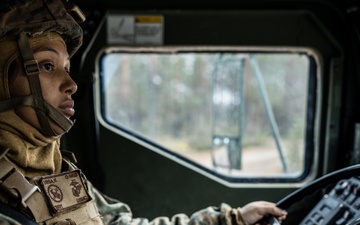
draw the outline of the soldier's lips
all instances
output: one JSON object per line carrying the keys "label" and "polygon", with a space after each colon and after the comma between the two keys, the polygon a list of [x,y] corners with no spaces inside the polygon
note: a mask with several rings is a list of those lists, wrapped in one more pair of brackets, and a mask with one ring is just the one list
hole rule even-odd
{"label": "soldier's lips", "polygon": [[65,115],[65,116],[69,118],[75,114],[74,103],[74,101],[72,100],[66,100],[66,101],[62,103],[59,107],[60,112]]}

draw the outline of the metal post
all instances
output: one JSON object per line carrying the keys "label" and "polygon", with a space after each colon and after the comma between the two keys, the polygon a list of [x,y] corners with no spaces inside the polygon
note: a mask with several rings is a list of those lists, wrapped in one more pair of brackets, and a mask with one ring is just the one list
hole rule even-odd
{"label": "metal post", "polygon": [[259,87],[260,93],[263,101],[271,128],[276,144],[280,157],[283,166],[283,170],[286,174],[288,171],[281,144],[280,140],[280,136],[277,124],[274,117],[273,112],[264,83],[261,72],[256,59],[254,55],[252,53],[250,56],[250,60],[252,67],[254,70],[257,81],[259,85]]}

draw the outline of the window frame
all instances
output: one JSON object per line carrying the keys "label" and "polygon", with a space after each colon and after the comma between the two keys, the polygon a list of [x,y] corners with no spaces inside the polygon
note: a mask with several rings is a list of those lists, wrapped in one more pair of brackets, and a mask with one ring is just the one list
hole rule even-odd
{"label": "window frame", "polygon": [[[94,83],[96,116],[101,125],[115,133],[133,141],[148,149],[168,158],[181,165],[182,165],[215,181],[229,187],[242,187],[250,185],[262,186],[263,184],[267,186],[286,186],[297,187],[302,185],[315,177],[318,166],[318,160],[319,148],[315,142],[319,134],[319,123],[321,91],[321,84],[322,60],[321,55],[315,50],[310,48],[288,47],[252,47],[230,46],[165,46],[135,47],[113,46],[103,48],[98,54],[96,60],[95,85]],[[159,53],[163,52],[167,53],[190,52],[213,52],[218,52],[222,51],[227,52],[260,53],[294,53],[307,54],[310,60],[309,67],[308,93],[307,100],[305,136],[304,145],[305,151],[304,164],[304,172],[298,177],[230,177],[212,170],[189,159],[176,152],[170,150],[134,131],[108,122],[103,114],[104,108],[102,101],[103,98],[101,90],[102,70],[102,59],[104,55],[114,52],[155,52]],[[310,104],[314,109],[309,108]],[[308,127],[309,123],[313,126]]]}

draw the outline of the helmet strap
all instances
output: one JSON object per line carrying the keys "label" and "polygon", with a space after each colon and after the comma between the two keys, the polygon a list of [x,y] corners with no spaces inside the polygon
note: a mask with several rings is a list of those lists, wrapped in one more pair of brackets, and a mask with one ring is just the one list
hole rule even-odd
{"label": "helmet strap", "polygon": [[24,64],[24,69],[29,81],[30,89],[32,95],[23,97],[17,98],[17,100],[13,99],[9,99],[8,102],[15,101],[11,104],[16,105],[20,104],[23,105],[28,105],[33,107],[36,113],[39,122],[44,134],[51,136],[58,136],[51,127],[49,117],[53,120],[66,132],[72,127],[73,123],[72,121],[68,119],[57,110],[45,101],[43,97],[39,75],[40,71],[38,63],[34,58],[32,50],[31,50],[27,35],[23,32],[19,34],[18,43],[19,48],[21,53]]}

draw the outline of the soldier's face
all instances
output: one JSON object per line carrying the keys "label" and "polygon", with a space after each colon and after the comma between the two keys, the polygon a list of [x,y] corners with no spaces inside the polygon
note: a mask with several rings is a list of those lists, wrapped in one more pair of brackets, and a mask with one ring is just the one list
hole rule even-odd
{"label": "soldier's face", "polygon": [[[70,65],[69,56],[67,52],[66,47],[63,43],[57,40],[45,42],[39,49],[34,50],[34,58],[38,61],[40,70],[40,80],[42,92],[45,101],[55,108],[69,119],[75,112],[74,107],[74,103],[71,96],[76,92],[77,86],[70,76]],[[31,93],[27,76],[23,69],[17,71],[13,80],[10,85],[10,93],[12,97],[25,96],[30,95]],[[37,118],[35,110],[29,106],[21,106],[14,111],[24,120],[41,131],[41,127]],[[51,121],[50,124],[56,134],[62,134],[64,131],[55,122]],[[19,68],[23,68],[19,64]]]}

